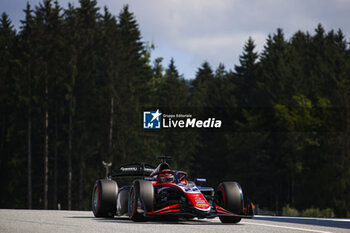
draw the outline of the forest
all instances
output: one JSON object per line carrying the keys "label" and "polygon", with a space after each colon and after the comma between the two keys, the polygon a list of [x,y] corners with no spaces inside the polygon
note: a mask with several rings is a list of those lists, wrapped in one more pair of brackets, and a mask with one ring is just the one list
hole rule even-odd
{"label": "forest", "polygon": [[[254,38],[247,38],[237,64],[227,68],[222,64],[214,68],[206,61],[198,68],[195,77],[184,77],[178,69],[173,58],[165,68],[162,57],[151,60],[153,45],[143,40],[136,17],[126,4],[117,16],[112,15],[107,8],[99,9],[96,0],[80,0],[77,7],[70,5],[64,10],[57,1],[44,0],[36,6],[24,5],[25,17],[17,30],[5,12],[0,17],[0,173],[1,179],[0,208],[58,209],[91,210],[91,193],[95,180],[106,176],[102,161],[112,162],[115,170],[122,164],[142,161],[156,166],[156,156],[163,155],[172,156],[171,167],[189,172],[190,177],[206,177],[209,185],[217,186],[221,181],[234,180],[240,182],[244,193],[261,209],[280,214],[286,206],[301,211],[312,208],[328,209],[337,217],[350,217],[350,114],[350,54],[349,41],[340,29],[327,31],[319,24],[312,33],[299,31],[287,39],[280,28],[267,37],[263,50],[257,53]],[[174,113],[189,113],[208,118],[217,113],[231,126],[221,130],[145,130],[142,126],[142,111],[157,109]]]}

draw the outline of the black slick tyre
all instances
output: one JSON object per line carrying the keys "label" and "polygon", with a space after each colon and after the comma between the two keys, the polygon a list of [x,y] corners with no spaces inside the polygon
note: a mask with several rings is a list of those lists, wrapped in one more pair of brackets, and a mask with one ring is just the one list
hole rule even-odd
{"label": "black slick tyre", "polygon": [[132,185],[129,191],[128,206],[128,214],[130,219],[134,221],[146,221],[147,219],[146,214],[153,211],[154,193],[154,189],[152,183],[148,181],[144,180],[135,180]]}
{"label": "black slick tyre", "polygon": [[97,180],[94,186],[92,194],[92,210],[95,217],[104,217],[113,218],[116,212],[116,206],[118,191],[118,186],[116,182],[112,180],[108,180],[102,179],[101,180]]}
{"label": "black slick tyre", "polygon": [[[231,213],[238,214],[242,214],[243,212],[243,205],[244,207],[243,199],[243,194],[242,190],[240,186],[237,182],[224,182],[219,184],[216,194],[216,200],[218,205],[231,212]],[[219,216],[220,219],[222,223],[236,223],[240,222],[241,218],[242,217],[236,216]]]}

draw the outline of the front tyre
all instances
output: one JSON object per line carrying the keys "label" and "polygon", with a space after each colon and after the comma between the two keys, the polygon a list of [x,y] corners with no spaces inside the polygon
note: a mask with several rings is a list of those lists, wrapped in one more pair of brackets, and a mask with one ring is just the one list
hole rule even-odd
{"label": "front tyre", "polygon": [[135,180],[133,183],[132,187],[130,188],[128,202],[128,214],[130,219],[134,221],[145,221],[146,217],[145,216],[147,212],[153,212],[154,190],[152,183],[148,181],[144,180]]}
{"label": "front tyre", "polygon": [[[240,186],[237,182],[224,182],[220,184],[219,185],[216,194],[216,200],[218,205],[231,212],[237,214],[243,214],[243,208],[244,204],[243,199],[243,194],[242,190]],[[220,219],[222,223],[237,223],[241,221],[241,217],[235,216],[219,216]]]}
{"label": "front tyre", "polygon": [[100,179],[102,180],[97,180],[94,186],[92,194],[92,210],[95,217],[104,217],[113,218],[116,212],[116,204],[118,192],[118,186],[116,182],[112,180],[108,180]]}

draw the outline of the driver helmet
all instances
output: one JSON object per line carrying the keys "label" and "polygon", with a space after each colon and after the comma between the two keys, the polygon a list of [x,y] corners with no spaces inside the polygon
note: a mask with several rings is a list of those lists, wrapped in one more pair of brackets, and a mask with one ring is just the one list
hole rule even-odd
{"label": "driver helmet", "polygon": [[[158,182],[161,183],[165,183],[172,182],[174,181],[174,177],[173,174],[169,173],[164,173],[166,174],[162,173],[164,174],[159,174],[158,177]],[[166,169],[162,170],[162,172],[166,172],[171,170],[169,169]]]}

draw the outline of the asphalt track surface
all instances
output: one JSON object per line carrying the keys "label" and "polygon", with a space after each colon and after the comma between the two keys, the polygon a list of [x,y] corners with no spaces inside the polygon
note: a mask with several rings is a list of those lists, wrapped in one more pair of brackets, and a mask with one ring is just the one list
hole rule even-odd
{"label": "asphalt track surface", "polygon": [[281,217],[276,217],[256,216],[252,219],[243,219],[239,224],[222,224],[218,218],[212,219],[196,219],[189,221],[151,221],[139,223],[130,221],[127,217],[116,217],[112,219],[98,218],[94,218],[92,212],[88,211],[67,211],[35,210],[12,210],[0,209],[0,233],[23,233],[39,233],[43,232],[47,233],[62,232],[67,233],[71,232],[96,233],[104,232],[133,233],[141,232],[142,233],[162,233],[166,232],[187,233],[208,233],[216,232],[263,233],[286,232],[290,233],[307,232],[325,233],[334,232],[346,232],[350,233],[350,219],[336,219]]}

